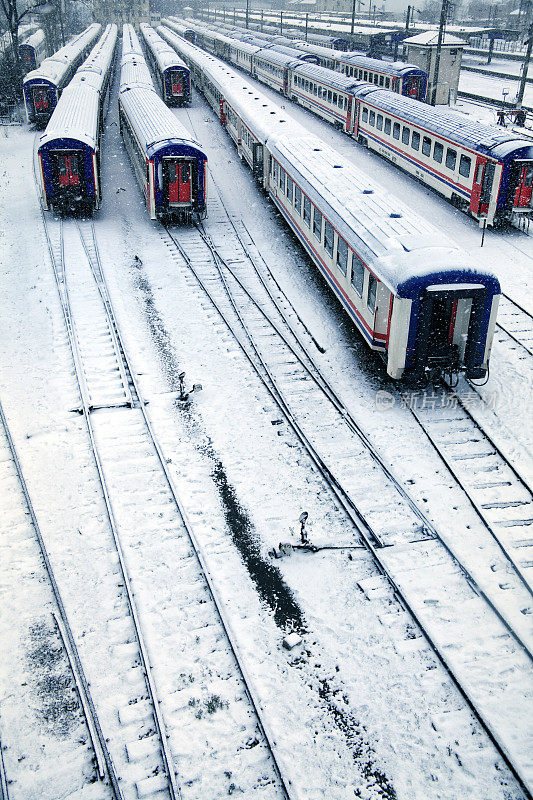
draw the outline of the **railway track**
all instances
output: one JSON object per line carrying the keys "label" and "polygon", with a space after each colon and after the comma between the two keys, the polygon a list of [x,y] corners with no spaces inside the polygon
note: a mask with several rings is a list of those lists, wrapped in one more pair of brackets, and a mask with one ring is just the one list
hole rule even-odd
{"label": "railway track", "polygon": [[533,316],[522,306],[503,292],[498,307],[497,325],[509,337],[524,351],[530,355],[533,355]]}
{"label": "railway track", "polygon": [[[355,533],[371,552],[383,574],[406,605],[454,679],[517,778],[527,796],[531,796],[532,774],[522,743],[511,742],[501,715],[501,703],[513,705],[513,716],[528,699],[531,680],[531,630],[522,609],[531,605],[531,594],[514,565],[495,541],[488,546],[498,563],[511,573],[513,586],[511,602],[489,567],[481,574],[455,557],[453,545],[443,540],[429,519],[420,511],[313,363],[309,345],[302,342],[289,318],[293,310],[282,313],[265,288],[268,277],[260,277],[259,258],[245,232],[232,225],[221,201],[211,201],[207,229],[180,230],[178,235],[168,228],[164,237],[178,267],[192,272],[202,292],[209,298],[302,445],[354,525]],[[493,656],[502,640],[509,646],[509,658],[498,666]],[[484,675],[491,676],[484,688],[479,686],[479,665]],[[475,641],[467,640],[465,629],[476,630]],[[481,550],[487,547],[482,536],[478,543]]]}
{"label": "railway track", "polygon": [[[10,580],[3,578],[4,594],[2,604],[9,617],[9,632],[4,631],[3,639],[6,649],[5,674],[13,679],[10,686],[5,686],[4,714],[26,737],[23,753],[17,752],[20,745],[16,736],[12,738],[8,729],[4,733],[4,742],[10,770],[6,771],[3,749],[0,744],[0,782],[2,798],[8,798],[8,783],[14,783],[16,797],[28,787],[32,796],[53,798],[48,783],[49,770],[61,775],[53,791],[69,792],[84,791],[88,797],[122,799],[113,763],[88,684],[63,600],[33,506],[5,414],[0,402],[0,480],[4,489],[9,490],[10,503],[3,508],[2,537],[2,560],[9,565]],[[53,730],[45,734],[39,724],[36,697],[47,683],[56,683],[56,726],[64,726],[69,717],[80,710],[83,720],[57,748]],[[50,662],[43,664],[41,678],[21,682],[18,668],[21,646],[28,637],[49,654]],[[39,583],[39,601],[36,595],[36,588],[29,586],[34,580]],[[74,689],[78,695],[74,705],[68,697]],[[30,589],[33,603],[28,603],[26,593]],[[60,662],[60,670],[49,665]],[[97,781],[93,792],[89,787],[93,781]],[[37,735],[30,733],[32,728],[41,732]],[[12,718],[13,709],[17,715],[16,719]]]}
{"label": "railway track", "polygon": [[[221,797],[239,788],[246,794],[274,800],[293,797],[285,763],[281,770],[277,748],[263,707],[241,657],[226,614],[149,419],[144,400],[126,354],[101,267],[93,222],[51,223],[44,220],[79,387],[80,402],[113,542],[105,556],[118,562],[121,596],[114,601],[111,615],[101,621],[117,639],[116,645],[129,669],[119,659],[109,668],[116,671],[117,685],[106,701],[118,704],[113,726],[106,730],[126,796],[185,798]],[[217,717],[217,725],[210,724],[211,714]]]}

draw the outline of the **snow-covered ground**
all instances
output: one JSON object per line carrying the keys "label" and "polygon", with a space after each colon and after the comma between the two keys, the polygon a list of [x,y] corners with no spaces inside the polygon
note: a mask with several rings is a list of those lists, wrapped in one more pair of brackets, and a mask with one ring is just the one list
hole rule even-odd
{"label": "snow-covered ground", "polygon": [[[104,207],[96,219],[96,233],[116,312],[153,420],[193,523],[197,523],[220,594],[238,625],[237,637],[260,695],[271,716],[278,743],[300,798],[363,798],[519,800],[521,792],[413,622],[383,583],[367,553],[357,548],[353,530],[305,459],[229,336],[188,275],[177,269],[155,223],[150,221],[117,132],[114,106],[108,117],[104,151]],[[77,569],[91,581],[93,544],[78,533],[92,528],[91,510],[97,506],[79,419],[70,412],[78,403],[54,281],[45,251],[31,165],[34,134],[25,128],[0,131],[3,177],[0,192],[4,223],[1,240],[0,393],[59,577],[73,608],[77,604],[69,573]],[[437,524],[451,533],[478,524],[475,515],[421,434],[409,413],[397,403],[383,413],[376,404],[376,393],[387,385],[381,364],[369,353],[239,160],[231,142],[197,92],[190,111],[176,110],[207,149],[212,177],[233,217],[243,220],[274,273],[326,352],[320,361],[377,446]],[[482,263],[496,271],[507,293],[532,311],[532,240],[519,231],[487,232],[483,248],[477,224],[403,173],[298,107],[281,100],[292,114],[410,206],[442,228]],[[495,342],[488,392],[494,393],[492,427],[501,434],[526,470],[532,457],[531,384],[526,367]],[[308,533],[315,542],[346,545],[345,549],[294,555],[275,563],[273,570],[282,593],[277,598],[265,576],[268,550],[280,541],[295,540],[299,514],[309,511]],[[20,735],[6,722],[6,700],[17,677],[17,662],[0,668],[0,736],[9,773],[26,754]],[[28,590],[27,622],[19,626],[16,652],[31,651],[32,610],[39,597]],[[204,386],[185,409],[176,399],[182,370],[188,382]],[[298,629],[304,644],[289,654],[280,645],[288,629]],[[9,797],[30,798],[30,784],[15,777]],[[3,556],[0,569],[0,599],[9,588]],[[2,625],[9,625],[8,606],[2,602]],[[33,749],[34,770],[41,765]]]}

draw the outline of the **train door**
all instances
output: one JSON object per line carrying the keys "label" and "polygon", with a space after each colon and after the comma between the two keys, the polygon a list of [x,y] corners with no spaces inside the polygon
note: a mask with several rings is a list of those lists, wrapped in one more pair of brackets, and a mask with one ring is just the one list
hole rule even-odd
{"label": "train door", "polygon": [[519,170],[518,179],[514,195],[513,206],[513,210],[521,210],[531,208],[532,204],[533,178],[533,162],[519,162],[518,165]]}
{"label": "train door", "polygon": [[55,165],[55,181],[61,191],[68,191],[81,186],[81,177],[82,168],[80,156],[75,153],[61,152],[59,153],[51,154],[51,160]]}
{"label": "train door", "polygon": [[174,98],[178,98],[183,96],[183,76],[181,72],[175,71],[171,71],[170,75],[171,91],[171,96]]}
{"label": "train door", "polygon": [[192,163],[187,161],[171,161],[167,163],[166,170],[168,186],[168,198],[169,204],[173,206],[190,205],[192,201]]}
{"label": "train door", "polygon": [[345,128],[346,132],[351,133],[352,127],[352,121],[351,117],[352,113],[353,99],[351,96],[348,96],[347,101],[347,106],[346,119]]}
{"label": "train door", "polygon": [[254,142],[252,145],[252,149],[253,167],[252,169],[254,178],[258,181],[262,183],[263,179],[263,144],[260,142]]}
{"label": "train door", "polygon": [[417,76],[410,76],[405,78],[404,83],[404,89],[403,94],[409,97],[418,98],[420,92],[421,78]]}
{"label": "train door", "polygon": [[36,87],[33,92],[34,108],[36,112],[47,112],[50,107],[50,97],[49,90],[44,87]]}
{"label": "train door", "polygon": [[283,93],[286,97],[288,94],[288,69],[284,67],[283,72]]}
{"label": "train door", "polygon": [[478,216],[486,216],[488,212],[491,196],[495,170],[495,164],[478,155],[476,163],[474,175],[469,208],[472,213]]}

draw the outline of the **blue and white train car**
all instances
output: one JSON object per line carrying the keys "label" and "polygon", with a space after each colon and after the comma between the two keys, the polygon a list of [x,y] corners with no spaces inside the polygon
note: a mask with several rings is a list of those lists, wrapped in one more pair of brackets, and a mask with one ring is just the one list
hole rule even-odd
{"label": "blue and white train car", "polygon": [[44,210],[91,212],[101,206],[102,188],[100,154],[100,138],[106,101],[109,94],[117,36],[117,25],[108,25],[87,59],[63,91],[39,144],[38,151],[40,190]]}
{"label": "blue and white train car", "polygon": [[46,38],[43,29],[38,29],[24,40],[19,46],[19,55],[22,68],[25,74],[32,70],[35,70],[42,62],[46,56]]}
{"label": "blue and white train car", "polygon": [[140,45],[132,25],[124,25],[123,51],[119,93],[119,121],[121,133],[137,180],[144,194],[151,219],[188,218],[194,213],[203,216],[206,212],[206,193],[207,157],[198,143],[159,97],[151,80],[148,68],[140,51]]}
{"label": "blue and white train car", "polygon": [[101,32],[101,25],[96,23],[90,26],[53,55],[45,59],[37,69],[33,70],[26,75],[23,82],[23,93],[28,122],[44,125],[48,122],[63,90],[69,82],[79,66],[87,56]]}
{"label": "blue and white train car", "polygon": [[310,134],[279,107],[225,64],[180,39],[180,53],[191,69],[191,76],[253,170],[256,177],[315,264],[370,348],[381,353],[391,378],[431,376],[464,372],[468,379],[483,379],[487,373],[500,292],[499,281],[435,228],[391,196],[319,138]]}
{"label": "blue and white train car", "polygon": [[191,94],[189,68],[176,53],[158,34],[154,29],[145,23],[141,23],[140,29],[145,45],[145,50],[148,63],[156,79],[162,98],[168,106],[181,106],[190,104]]}
{"label": "blue and white train car", "polygon": [[498,224],[519,215],[530,215],[533,210],[533,143],[501,127],[484,124],[460,115],[445,107],[432,107],[388,92],[363,85],[355,90],[356,106],[354,110],[353,134],[361,142],[392,161],[449,199],[478,220],[485,219],[488,225]]}

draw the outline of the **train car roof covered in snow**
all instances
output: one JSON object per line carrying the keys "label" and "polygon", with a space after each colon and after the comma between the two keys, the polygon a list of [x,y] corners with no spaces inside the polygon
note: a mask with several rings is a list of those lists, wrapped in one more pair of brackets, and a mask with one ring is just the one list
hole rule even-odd
{"label": "train car roof covered in snow", "polygon": [[304,76],[312,80],[315,80],[339,90],[347,92],[351,91],[358,87],[369,85],[365,82],[359,81],[342,73],[335,71],[319,65],[310,64],[307,62],[302,62],[292,70],[295,74]]}
{"label": "train car roof covered in snow", "polygon": [[261,48],[255,55],[255,59],[261,58],[280,67],[287,68],[294,66],[302,62],[292,56],[285,55],[284,53],[268,48]]}
{"label": "train car roof covered in snow", "polygon": [[119,89],[119,93],[132,88],[146,88],[155,91],[154,85],[150,71],[144,59],[135,54],[129,54],[122,59],[121,66]]}
{"label": "train car roof covered in snow", "polygon": [[55,143],[59,144],[66,139],[84,143],[95,150],[97,144],[99,112],[99,95],[91,85],[79,85],[73,86],[67,86],[61,96],[60,101],[54,110],[44,134],[40,137],[39,150]]}
{"label": "train car roof covered in snow", "polygon": [[46,81],[53,85],[57,85],[68,70],[72,62],[86,47],[92,43],[100,33],[101,29],[101,24],[94,23],[50,57],[44,60],[38,68],[28,73],[24,79],[24,85],[31,82]]}
{"label": "train car roof covered in snow", "polygon": [[134,28],[132,24],[124,24],[122,34],[122,54],[133,53],[143,56],[143,50]]}
{"label": "train car roof covered in snow", "polygon": [[170,46],[152,27],[145,23],[141,23],[140,28],[141,32],[155,59],[161,72],[163,72],[170,68],[174,68],[178,67],[182,69],[186,68],[185,63]]}
{"label": "train car roof covered in snow", "polygon": [[84,73],[95,73],[99,75],[105,75],[113,58],[118,34],[118,29],[116,23],[107,25],[103,34],[91,51],[88,57],[78,69],[75,78]]}
{"label": "train car roof covered in snow", "polygon": [[418,73],[427,74],[420,67],[415,64],[400,62],[402,61],[388,62],[364,56],[358,53],[346,52],[342,52],[339,56],[344,63],[349,63],[363,68],[377,71],[388,74],[397,75],[404,75],[414,70]]}
{"label": "train car roof covered in snow", "polygon": [[44,42],[45,38],[45,34],[42,29],[38,29],[23,41],[20,46],[27,46],[35,48],[40,46]]}
{"label": "train car roof covered in snow", "polygon": [[432,133],[451,140],[470,149],[503,157],[513,150],[524,147],[529,148],[528,158],[533,158],[533,142],[519,137],[514,133],[498,126],[482,123],[457,113],[444,106],[431,106],[401,95],[366,85],[353,91],[359,99],[368,101],[385,112],[399,117],[406,122],[423,128]]}
{"label": "train car roof covered in snow", "polygon": [[480,270],[469,257],[438,230],[390,194],[386,189],[375,183],[320,139],[310,134],[296,138],[292,136],[269,137],[268,148],[274,156],[299,184],[301,189],[322,211],[339,233],[367,263],[381,281],[398,296],[410,298],[418,295],[422,286],[431,284],[434,275],[435,282],[442,283],[442,273],[449,275],[450,283],[472,282],[481,283],[498,292],[498,280],[491,274]]}
{"label": "train car roof covered in snow", "polygon": [[183,144],[189,147],[192,153],[204,158],[206,157],[199,143],[179,121],[169,108],[164,104],[155,91],[144,88],[133,88],[120,93],[120,103],[144,151],[149,158],[161,147],[167,144]]}

